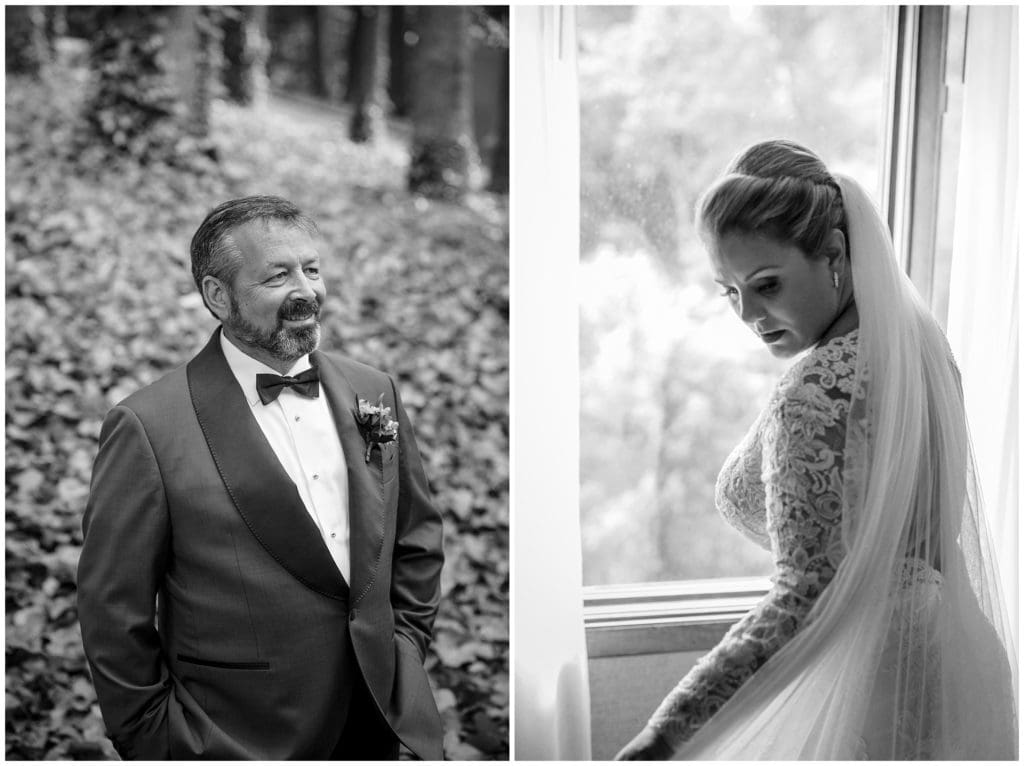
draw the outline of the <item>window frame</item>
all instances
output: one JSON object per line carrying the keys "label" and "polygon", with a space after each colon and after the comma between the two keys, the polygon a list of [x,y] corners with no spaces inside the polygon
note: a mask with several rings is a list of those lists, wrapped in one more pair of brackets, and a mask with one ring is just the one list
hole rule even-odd
{"label": "window frame", "polygon": [[755,606],[768,590],[770,583],[767,577],[740,577],[622,585],[584,586],[584,620],[588,658],[663,653],[704,649],[717,643],[733,623]]}
{"label": "window frame", "polygon": [[891,86],[886,134],[885,180],[882,191],[883,205],[902,266],[928,304],[934,306],[940,286],[936,284],[934,262],[939,201],[943,123],[948,97],[945,81],[949,22],[949,6],[899,6],[895,11],[897,15],[895,42],[890,59]]}
{"label": "window frame", "polygon": [[[947,97],[945,78],[950,6],[891,6],[888,81],[889,94],[883,146],[885,151],[880,177],[880,197],[902,266],[930,306],[935,304],[938,292],[948,289],[935,283],[934,252],[939,201],[940,154]],[[583,612],[588,658],[594,658],[705,650],[714,647],[730,627],[768,593],[770,580],[762,576],[610,585],[596,585],[583,587]]]}

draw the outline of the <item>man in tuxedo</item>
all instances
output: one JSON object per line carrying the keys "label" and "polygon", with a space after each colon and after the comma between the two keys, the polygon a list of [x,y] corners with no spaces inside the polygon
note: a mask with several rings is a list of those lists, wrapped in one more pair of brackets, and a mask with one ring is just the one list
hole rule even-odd
{"label": "man in tuxedo", "polygon": [[206,306],[222,323],[197,357],[113,407],[104,421],[83,527],[78,604],[83,640],[108,733],[123,759],[397,759],[400,742],[421,759],[441,760],[442,728],[423,665],[439,598],[439,578],[443,560],[441,518],[431,503],[415,439],[394,383],[386,374],[336,354],[318,351],[320,310],[325,297],[315,224],[292,204],[277,197],[251,197],[223,203],[207,216],[191,241],[192,274]]}

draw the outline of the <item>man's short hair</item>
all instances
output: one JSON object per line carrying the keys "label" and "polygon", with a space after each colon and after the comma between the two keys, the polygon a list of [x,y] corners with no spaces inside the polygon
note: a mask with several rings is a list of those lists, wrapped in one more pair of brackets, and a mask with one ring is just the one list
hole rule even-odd
{"label": "man's short hair", "polygon": [[318,229],[314,221],[291,202],[277,196],[250,196],[224,202],[211,211],[197,229],[191,241],[190,249],[192,274],[204,304],[213,313],[206,301],[202,286],[203,279],[207,276],[213,276],[225,283],[230,289],[242,263],[241,254],[230,233],[236,228],[252,221],[278,222],[297,228],[312,237],[318,235]]}

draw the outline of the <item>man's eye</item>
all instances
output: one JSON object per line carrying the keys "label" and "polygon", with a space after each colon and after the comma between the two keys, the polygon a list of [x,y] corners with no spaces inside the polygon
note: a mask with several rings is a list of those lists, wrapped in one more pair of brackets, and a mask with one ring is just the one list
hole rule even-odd
{"label": "man's eye", "polygon": [[305,270],[308,275],[315,276],[319,276],[320,272],[319,268],[310,267]]}

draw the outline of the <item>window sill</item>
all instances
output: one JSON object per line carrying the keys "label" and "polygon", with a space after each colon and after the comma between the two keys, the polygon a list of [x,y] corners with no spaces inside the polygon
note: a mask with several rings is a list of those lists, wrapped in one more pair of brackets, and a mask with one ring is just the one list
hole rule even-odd
{"label": "window sill", "polygon": [[755,605],[768,591],[770,583],[767,577],[747,577],[609,586],[590,586],[584,588],[584,620],[589,658],[706,650],[714,646],[734,623]]}

